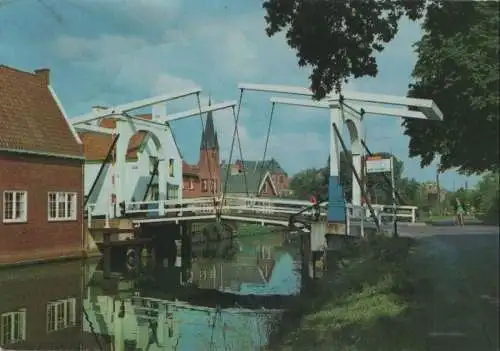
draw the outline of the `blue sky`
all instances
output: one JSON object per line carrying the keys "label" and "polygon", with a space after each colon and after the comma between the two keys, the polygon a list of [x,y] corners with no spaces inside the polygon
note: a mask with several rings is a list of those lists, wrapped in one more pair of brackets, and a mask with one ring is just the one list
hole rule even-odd
{"label": "blue sky", "polygon": [[[295,53],[287,46],[283,36],[268,38],[264,31],[264,12],[259,1],[209,0],[48,0],[38,1],[16,0],[0,0],[0,62],[27,71],[42,67],[51,67],[51,82],[70,117],[89,112],[92,105],[114,105],[187,88],[197,85],[203,88],[203,101],[210,93],[215,102],[238,99],[237,84],[241,82],[308,86],[308,71],[297,67]],[[280,106],[275,113],[267,154],[275,158],[292,174],[301,169],[325,165],[328,153],[327,112]],[[379,57],[379,77],[354,81],[345,89],[388,94],[405,95],[416,56],[410,47],[421,35],[418,24],[402,21],[399,35]],[[405,162],[405,175],[422,181],[435,179],[435,167],[420,168],[418,159],[408,159],[408,138],[403,137],[399,119],[384,117],[373,117],[366,120],[367,143],[375,151],[390,151]],[[269,95],[248,92],[243,98],[240,132],[244,157],[248,159],[262,159],[270,106]],[[196,162],[201,134],[199,119],[194,118],[175,122],[174,129],[183,155],[188,162]],[[233,118],[230,111],[215,113],[215,121],[219,134],[223,158],[227,158],[232,136]],[[442,184],[448,188],[464,186],[466,178],[450,171],[441,176]],[[169,113],[197,107],[193,97],[166,105]],[[470,177],[469,187],[477,181],[477,177]]]}

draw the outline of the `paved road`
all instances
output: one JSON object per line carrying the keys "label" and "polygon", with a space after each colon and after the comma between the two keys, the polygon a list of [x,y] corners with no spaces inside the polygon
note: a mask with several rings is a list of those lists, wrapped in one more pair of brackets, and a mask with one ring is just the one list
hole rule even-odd
{"label": "paved road", "polygon": [[419,238],[419,254],[424,255],[427,268],[422,271],[428,280],[430,289],[419,291],[419,297],[426,307],[423,323],[427,324],[427,350],[438,351],[495,351],[499,349],[498,315],[499,309],[498,289],[499,285],[499,232],[498,227],[472,225],[464,227],[452,226],[430,226],[401,228],[404,234]]}

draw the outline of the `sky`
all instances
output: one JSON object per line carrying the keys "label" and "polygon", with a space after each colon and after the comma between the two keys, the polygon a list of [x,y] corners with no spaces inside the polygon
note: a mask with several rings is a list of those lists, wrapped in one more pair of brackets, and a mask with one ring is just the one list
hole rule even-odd
{"label": "sky", "polygon": [[[298,68],[295,52],[287,46],[284,36],[267,37],[261,1],[201,0],[0,0],[0,63],[27,71],[43,67],[51,68],[51,83],[70,118],[89,112],[93,105],[111,106],[198,86],[202,88],[202,103],[206,103],[210,94],[213,103],[239,99],[238,83],[252,83],[309,86],[309,68]],[[273,116],[266,159],[274,156],[288,173],[293,174],[305,168],[324,166],[329,155],[328,111],[278,105]],[[405,96],[410,79],[416,58],[411,45],[421,37],[420,25],[402,19],[398,35],[378,57],[379,73],[376,78],[364,78],[350,82],[345,90]],[[398,118],[371,116],[365,119],[366,141],[373,152],[391,152],[403,161],[405,166],[404,176],[423,181],[435,181],[436,164],[421,169],[418,158],[408,158],[408,141]],[[239,132],[244,159],[259,160],[263,158],[271,105],[268,99],[274,95],[245,91],[242,101]],[[173,122],[173,129],[184,159],[190,163],[197,163],[202,126],[198,117]],[[232,110],[214,112],[214,120],[219,136],[222,159],[228,159],[233,134],[234,122]],[[478,178],[461,176],[452,170],[440,176],[441,185],[451,190],[466,185],[473,186]],[[197,108],[196,97],[190,97],[167,104],[167,113]],[[240,156],[236,143],[233,161]]]}

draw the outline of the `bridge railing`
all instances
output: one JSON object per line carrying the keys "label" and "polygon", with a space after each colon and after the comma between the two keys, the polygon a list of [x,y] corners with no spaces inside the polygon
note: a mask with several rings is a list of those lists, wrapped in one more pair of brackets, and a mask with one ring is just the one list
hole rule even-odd
{"label": "bridge railing", "polygon": [[[398,220],[408,221],[411,223],[416,223],[416,213],[419,207],[415,206],[396,206],[396,213],[394,214],[394,209],[393,205],[387,205],[373,204],[372,207],[379,222],[380,223],[384,221],[391,220],[395,215]],[[346,204],[347,215],[350,219],[355,220],[373,221],[369,208],[365,205],[361,206],[355,206],[351,204]]]}
{"label": "bridge railing", "polygon": [[139,214],[160,215],[161,213],[181,216],[186,212],[192,212],[198,214],[215,214],[214,197],[205,197],[201,198],[173,199],[169,200],[147,201],[125,201],[125,210],[127,214]]}
{"label": "bridge railing", "polygon": [[[224,214],[229,213],[273,215],[277,214],[286,215],[292,215],[311,206],[311,203],[307,201],[271,198],[259,198],[255,197],[251,198],[241,197],[226,197],[222,209]],[[312,215],[315,211],[311,208],[302,212],[302,215]],[[321,213],[320,215],[326,216],[326,213]]]}
{"label": "bridge railing", "polygon": [[[219,208],[223,214],[230,215],[264,216],[281,215],[285,217],[300,213],[300,216],[311,216],[316,214],[309,201],[277,198],[245,197],[231,196],[223,197],[210,197],[175,199],[156,201],[125,201],[125,210],[126,214],[149,216],[183,216],[191,214],[200,215],[214,215]],[[372,222],[371,214],[367,206],[355,206],[347,203],[346,208],[348,221],[358,221]],[[396,217],[400,220],[408,221],[412,223],[416,221],[417,206],[397,206]],[[392,205],[383,205],[376,204],[372,205],[379,222],[390,220],[394,216]],[[91,226],[92,218],[95,214],[95,204],[88,203],[86,209],[88,225]],[[320,207],[320,218],[326,218],[327,212],[327,206],[324,202]],[[106,213],[107,218],[111,216]]]}

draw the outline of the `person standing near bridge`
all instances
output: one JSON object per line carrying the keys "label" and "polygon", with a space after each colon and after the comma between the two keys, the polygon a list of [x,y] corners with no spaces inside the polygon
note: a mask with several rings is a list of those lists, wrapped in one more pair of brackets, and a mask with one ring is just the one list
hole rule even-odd
{"label": "person standing near bridge", "polygon": [[319,203],[315,194],[312,194],[309,201],[312,203],[313,214],[313,218],[316,220],[318,220],[320,215],[320,212]]}
{"label": "person standing near bridge", "polygon": [[464,210],[462,205],[459,199],[457,197],[456,200],[456,215],[457,221],[460,226],[464,226]]}

